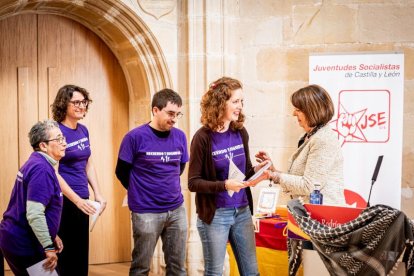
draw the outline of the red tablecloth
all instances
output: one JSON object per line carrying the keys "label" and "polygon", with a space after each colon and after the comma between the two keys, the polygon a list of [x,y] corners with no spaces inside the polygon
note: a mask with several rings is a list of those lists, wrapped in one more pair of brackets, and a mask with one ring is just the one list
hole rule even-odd
{"label": "red tablecloth", "polygon": [[256,235],[256,247],[263,247],[271,249],[280,250],[287,250],[287,219],[281,218],[267,218],[263,219],[260,219],[259,231]]}

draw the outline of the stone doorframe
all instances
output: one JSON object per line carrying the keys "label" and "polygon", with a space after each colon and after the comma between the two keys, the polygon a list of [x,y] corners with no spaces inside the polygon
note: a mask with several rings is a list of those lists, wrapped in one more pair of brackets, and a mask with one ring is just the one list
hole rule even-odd
{"label": "stone doorframe", "polygon": [[172,86],[171,79],[168,68],[160,47],[155,37],[143,21],[128,7],[119,0],[45,0],[1,0],[0,5],[0,20],[8,17],[25,13],[50,14],[63,16],[78,22],[97,34],[109,47],[118,60],[125,76],[129,92],[129,124],[130,128],[150,120],[150,110],[151,94],[163,88]]}

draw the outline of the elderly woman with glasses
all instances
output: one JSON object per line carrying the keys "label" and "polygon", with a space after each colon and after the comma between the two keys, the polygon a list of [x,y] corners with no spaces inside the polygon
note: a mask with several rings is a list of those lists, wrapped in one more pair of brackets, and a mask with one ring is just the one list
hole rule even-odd
{"label": "elderly woman with glasses", "polygon": [[88,183],[93,191],[95,200],[101,204],[100,213],[104,210],[107,202],[101,194],[99,187],[95,169],[92,161],[90,157],[91,153],[88,129],[83,125],[77,122],[86,116],[91,100],[87,91],[83,88],[73,85],[66,85],[60,88],[52,105],[52,111],[53,117],[59,124],[60,129],[67,139],[67,143],[66,156],[60,161],[59,170],[59,175],[61,187],[64,195],[61,225],[59,231],[59,235],[66,246],[65,251],[59,256],[58,268],[61,276],[70,275],[70,276],[77,275],[81,276],[88,275],[89,233],[89,215],[93,214],[97,211],[88,201],[89,196]]}
{"label": "elderly woman with glasses", "polygon": [[62,206],[62,193],[54,168],[58,162],[65,154],[66,143],[58,124],[54,121],[48,120],[34,124],[29,133],[29,139],[34,151],[24,165],[19,169],[9,203],[0,226],[0,247],[3,254],[12,271],[16,275],[28,275],[26,269],[36,263],[46,259],[43,266],[47,270],[54,270],[57,264],[57,253],[62,252],[63,244],[57,234],[59,228]]}

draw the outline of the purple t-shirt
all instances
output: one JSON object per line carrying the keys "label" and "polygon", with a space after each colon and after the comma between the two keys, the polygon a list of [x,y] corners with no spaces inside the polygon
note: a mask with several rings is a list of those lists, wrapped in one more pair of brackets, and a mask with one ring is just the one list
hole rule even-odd
{"label": "purple t-shirt", "polygon": [[26,204],[28,200],[38,202],[42,204],[46,207],[45,212],[46,221],[48,226],[49,232],[54,241],[59,228],[62,206],[62,193],[54,169],[46,159],[46,158],[37,152],[33,152],[26,163],[18,171],[15,183],[7,209],[3,216],[3,219],[0,225],[0,247],[5,249],[10,252],[23,256],[33,255],[43,251],[42,247],[29,224],[26,217]]}
{"label": "purple t-shirt", "polygon": [[[211,137],[212,145],[212,153],[213,161],[215,166],[216,174],[218,180],[224,180],[228,179],[230,158],[240,171],[245,174],[246,158],[242,137],[239,132],[230,129],[223,133],[213,132]],[[241,189],[238,193],[235,192],[231,198],[227,191],[219,193],[216,197],[216,205],[218,208],[223,207],[227,208],[230,207],[244,207],[248,205],[248,202],[245,189]]]}
{"label": "purple t-shirt", "polygon": [[76,129],[69,128],[60,123],[58,124],[63,134],[66,138],[67,144],[65,155],[59,162],[59,173],[65,180],[75,193],[76,193],[82,198],[89,198],[88,181],[86,170],[86,166],[91,153],[88,129],[83,125],[78,123]]}
{"label": "purple t-shirt", "polygon": [[130,131],[124,138],[120,147],[119,158],[124,161],[133,165],[130,174],[128,192],[128,204],[131,211],[137,213],[159,213],[173,210],[180,206],[183,202],[180,183],[180,163],[185,163],[188,161],[187,142],[185,135],[180,129],[172,128],[168,137],[164,138],[157,137],[153,132],[148,124],[144,124]]}

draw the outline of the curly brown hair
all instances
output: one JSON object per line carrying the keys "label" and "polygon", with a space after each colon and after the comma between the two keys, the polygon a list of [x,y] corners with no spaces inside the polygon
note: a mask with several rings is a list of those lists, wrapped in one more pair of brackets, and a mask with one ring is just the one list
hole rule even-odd
{"label": "curly brown hair", "polygon": [[309,127],[315,127],[319,125],[324,125],[328,123],[332,118],[334,114],[334,106],[330,96],[326,90],[320,86],[316,85],[309,85],[298,90],[291,95],[291,102],[293,106],[303,112],[308,122]]}
{"label": "curly brown hair", "polygon": [[[53,119],[58,122],[62,122],[65,119],[68,105],[72,97],[74,92],[78,92],[82,94],[83,95],[85,100],[87,100],[90,104],[92,101],[87,90],[78,86],[72,85],[66,85],[62,87],[61,87],[58,92],[52,105],[51,106]],[[86,112],[88,111],[89,105],[88,105],[84,108],[86,108]]]}
{"label": "curly brown hair", "polygon": [[[231,97],[234,90],[238,89],[242,89],[242,85],[240,81],[229,77],[223,77],[210,84],[208,91],[204,94],[201,100],[201,121],[202,125],[214,131],[218,131],[224,127],[223,117],[225,113],[226,109],[226,103]],[[230,124],[230,128],[233,130],[237,130],[243,128],[243,124],[245,120],[245,116],[241,111],[237,121],[232,121]]]}

